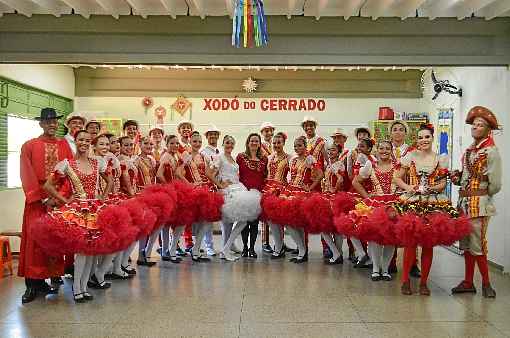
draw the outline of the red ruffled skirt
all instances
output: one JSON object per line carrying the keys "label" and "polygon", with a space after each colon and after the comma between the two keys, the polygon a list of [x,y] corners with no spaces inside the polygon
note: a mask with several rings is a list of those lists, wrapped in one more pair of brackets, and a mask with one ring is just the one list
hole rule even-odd
{"label": "red ruffled skirt", "polygon": [[59,256],[66,254],[80,253],[86,255],[100,255],[113,253],[124,249],[136,239],[137,232],[133,225],[129,212],[126,208],[116,205],[109,205],[98,200],[82,200],[70,203],[48,213],[36,221],[33,228],[35,241],[50,255]]}

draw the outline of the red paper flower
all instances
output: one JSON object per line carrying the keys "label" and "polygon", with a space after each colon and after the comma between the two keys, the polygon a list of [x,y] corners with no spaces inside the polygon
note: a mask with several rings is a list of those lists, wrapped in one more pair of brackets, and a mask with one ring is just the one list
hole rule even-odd
{"label": "red paper flower", "polygon": [[163,119],[166,115],[166,109],[162,106],[158,106],[155,110],[155,116],[159,119]]}
{"label": "red paper flower", "polygon": [[153,98],[149,97],[144,97],[142,101],[142,104],[145,109],[151,108],[152,107],[154,103]]}

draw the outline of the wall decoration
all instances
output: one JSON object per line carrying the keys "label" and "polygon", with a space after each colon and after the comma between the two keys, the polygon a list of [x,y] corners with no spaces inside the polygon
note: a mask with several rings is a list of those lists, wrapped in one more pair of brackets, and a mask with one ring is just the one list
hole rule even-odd
{"label": "wall decoration", "polygon": [[[370,122],[371,131],[373,135],[376,140],[389,139],[390,137],[389,125],[394,121],[390,120],[376,120]],[[427,120],[406,120],[407,125],[408,125],[410,130],[408,131],[407,136],[405,142],[410,145],[415,145],[417,140],[417,132],[421,124],[427,122]]]}
{"label": "wall decoration", "polygon": [[162,106],[157,106],[159,107],[155,108],[154,113],[155,116],[157,121],[157,124],[162,124],[164,123],[164,119],[166,116],[166,109]]}
{"label": "wall decoration", "polygon": [[100,123],[101,127],[100,129],[100,133],[106,133],[106,132],[114,134],[116,136],[121,136],[123,131],[122,128],[123,120],[120,118],[97,118],[94,120],[96,120]]}
{"label": "wall decoration", "polygon": [[248,79],[243,80],[242,85],[242,87],[246,93],[252,93],[256,91],[258,86],[258,83],[251,77],[246,78]]}
{"label": "wall decoration", "polygon": [[232,35],[232,46],[240,48],[242,43],[243,48],[259,47],[267,45],[268,41],[267,24],[262,0],[236,0],[235,5],[233,18]]}
{"label": "wall decoration", "polygon": [[189,109],[190,113],[189,120],[193,119],[192,118],[192,103],[188,100],[182,95],[179,95],[174,103],[172,103],[171,108],[171,120],[174,120],[174,112],[178,112],[181,116],[182,117]]}
{"label": "wall decoration", "polygon": [[153,98],[151,97],[144,97],[142,100],[142,105],[144,108],[145,115],[147,116],[148,109],[149,109],[153,106],[154,102]]}

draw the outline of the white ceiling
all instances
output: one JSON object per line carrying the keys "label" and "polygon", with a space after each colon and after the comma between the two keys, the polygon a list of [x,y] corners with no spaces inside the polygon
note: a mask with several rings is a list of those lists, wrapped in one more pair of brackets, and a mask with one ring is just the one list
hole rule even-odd
{"label": "white ceiling", "polygon": [[[432,19],[443,17],[454,17],[460,20],[472,16],[481,17],[488,20],[501,16],[510,16],[510,0],[264,0],[264,7],[267,15],[284,15],[290,18],[294,16],[327,17],[342,17],[346,20],[354,16],[370,17],[374,19],[381,17],[399,17],[403,19],[417,16]],[[87,18],[91,15],[110,15],[118,19],[120,15],[139,15],[145,18],[150,15],[166,15],[174,18],[185,15],[199,16],[203,18],[210,16],[224,16],[232,14],[235,0],[0,0],[0,17],[5,13],[18,13],[28,16],[35,14],[51,14],[57,16],[75,13]]]}

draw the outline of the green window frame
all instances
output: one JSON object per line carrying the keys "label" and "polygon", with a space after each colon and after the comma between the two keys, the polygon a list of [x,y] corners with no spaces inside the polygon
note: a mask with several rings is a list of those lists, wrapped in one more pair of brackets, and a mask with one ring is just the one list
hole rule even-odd
{"label": "green window frame", "polygon": [[[8,182],[8,115],[14,115],[29,119],[33,119],[40,115],[41,109],[45,107],[52,107],[61,115],[65,117],[73,111],[74,100],[37,88],[0,76],[0,189],[6,189]],[[61,124],[58,131],[58,136],[63,136],[65,132],[65,127]]]}

